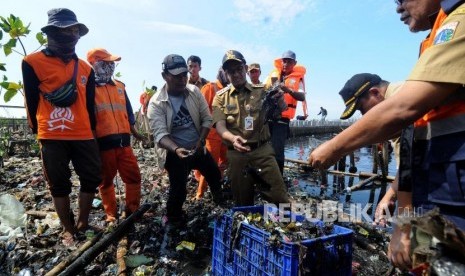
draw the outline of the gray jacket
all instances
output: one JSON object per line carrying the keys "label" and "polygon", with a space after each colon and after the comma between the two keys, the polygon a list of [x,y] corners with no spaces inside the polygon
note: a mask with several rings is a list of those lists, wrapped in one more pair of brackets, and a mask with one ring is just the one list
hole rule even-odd
{"label": "gray jacket", "polygon": [[[147,116],[149,120],[149,125],[153,135],[157,153],[159,160],[158,164],[160,168],[164,168],[164,163],[166,156],[166,150],[160,148],[158,144],[161,139],[166,135],[170,135],[172,126],[173,116],[173,110],[166,89],[166,85],[164,85],[158,93],[152,97],[148,105]],[[187,84],[186,86],[187,90],[185,93],[186,98],[185,100],[186,106],[193,120],[193,122],[199,134],[202,127],[210,128],[212,124],[212,119],[207,102],[199,90],[195,85]]]}

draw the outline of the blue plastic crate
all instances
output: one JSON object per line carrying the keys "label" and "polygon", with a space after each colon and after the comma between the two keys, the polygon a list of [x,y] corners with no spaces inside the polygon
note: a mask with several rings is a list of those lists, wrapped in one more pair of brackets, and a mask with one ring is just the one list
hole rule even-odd
{"label": "blue plastic crate", "polygon": [[[257,275],[298,275],[299,269],[302,275],[351,275],[352,251],[352,230],[334,225],[333,232],[329,235],[296,243],[290,243],[282,242],[279,247],[271,247],[268,243],[269,233],[252,225],[242,224],[240,228],[239,242],[231,249],[232,232],[232,218],[230,214],[217,221],[215,225],[212,260],[212,269],[213,275],[236,275],[240,276]],[[264,206],[236,207],[232,211],[241,211],[245,213],[259,213],[263,214]],[[302,262],[299,268],[299,251],[303,249]],[[298,220],[304,219],[301,216]]]}
{"label": "blue plastic crate", "polygon": [[213,275],[234,275],[234,271],[232,266],[233,262],[233,257],[231,249],[230,251],[231,243],[231,235],[232,219],[229,215],[225,215],[215,222],[214,235],[213,243],[212,266],[212,271]]}

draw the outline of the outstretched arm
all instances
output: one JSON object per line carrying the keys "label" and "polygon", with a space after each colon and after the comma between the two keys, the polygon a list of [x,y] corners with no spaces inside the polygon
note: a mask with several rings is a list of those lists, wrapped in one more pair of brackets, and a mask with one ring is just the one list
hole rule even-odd
{"label": "outstretched arm", "polygon": [[384,141],[416,120],[443,101],[449,95],[456,91],[459,85],[455,84],[414,81],[407,81],[398,93],[374,107],[359,120],[351,126],[332,139],[326,142],[313,151],[308,160],[312,167],[320,169],[326,169],[342,157],[347,154],[363,146]]}

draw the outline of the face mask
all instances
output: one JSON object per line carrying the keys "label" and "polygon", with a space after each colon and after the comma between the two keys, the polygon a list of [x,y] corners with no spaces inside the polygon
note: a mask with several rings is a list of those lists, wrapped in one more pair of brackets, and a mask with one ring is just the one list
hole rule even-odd
{"label": "face mask", "polygon": [[109,82],[110,81],[115,69],[115,62],[98,61],[93,64],[93,66],[95,74],[95,79],[96,83],[101,84],[105,84]]}
{"label": "face mask", "polygon": [[60,56],[66,56],[73,55],[75,52],[75,47],[80,37],[79,35],[74,35],[66,34],[59,32],[51,32],[47,34],[48,42],[48,48],[49,48],[56,54]]}

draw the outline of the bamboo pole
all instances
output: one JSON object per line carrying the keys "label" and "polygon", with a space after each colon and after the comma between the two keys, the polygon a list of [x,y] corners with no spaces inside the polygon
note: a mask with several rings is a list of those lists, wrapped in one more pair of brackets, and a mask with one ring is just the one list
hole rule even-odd
{"label": "bamboo pole", "polygon": [[118,244],[116,258],[117,265],[118,267],[117,275],[120,276],[126,276],[126,266],[124,257],[126,256],[127,252],[128,240],[127,235],[124,235],[120,242]]}
{"label": "bamboo pole", "polygon": [[104,250],[112,243],[119,240],[127,231],[134,222],[148,210],[151,208],[151,204],[146,203],[139,207],[139,209],[137,210],[125,220],[119,224],[117,228],[112,232],[106,235],[90,248],[80,256],[63,271],[60,275],[72,275],[72,276],[76,275],[80,272],[91,262]]}
{"label": "bamboo pole", "polygon": [[[122,276],[126,276],[126,264],[124,258],[125,257],[127,253],[128,239],[127,235],[124,235],[118,244],[117,248],[116,257],[116,261],[118,268],[117,274],[115,275]],[[123,212],[121,217],[124,219],[126,218],[126,212]]]}
{"label": "bamboo pole", "polygon": [[349,187],[346,188],[346,192],[348,192],[348,193],[361,188],[369,183],[373,181],[380,176],[377,175],[374,175],[370,177],[361,181],[357,184],[353,186]]}
{"label": "bamboo pole", "polygon": [[26,214],[33,217],[45,218],[49,212],[33,210],[29,210],[25,212],[27,213]]}
{"label": "bamboo pole", "polygon": [[90,240],[87,241],[81,246],[76,250],[71,253],[66,259],[62,261],[51,270],[44,275],[46,276],[53,276],[57,275],[62,271],[71,263],[77,258],[84,252],[93,245],[102,237],[103,233],[103,231],[101,231]]}
{"label": "bamboo pole", "polygon": [[[378,174],[374,174],[369,172],[365,172],[355,173],[345,172],[334,170],[327,170],[328,173],[335,174],[340,174],[344,175],[349,176],[364,178],[374,176],[379,176]],[[294,163],[311,167],[310,166],[307,161],[302,160],[298,160],[294,159],[286,158],[285,161]],[[389,174],[386,178],[386,180],[391,181],[393,181],[395,177],[393,176],[389,176]]]}

